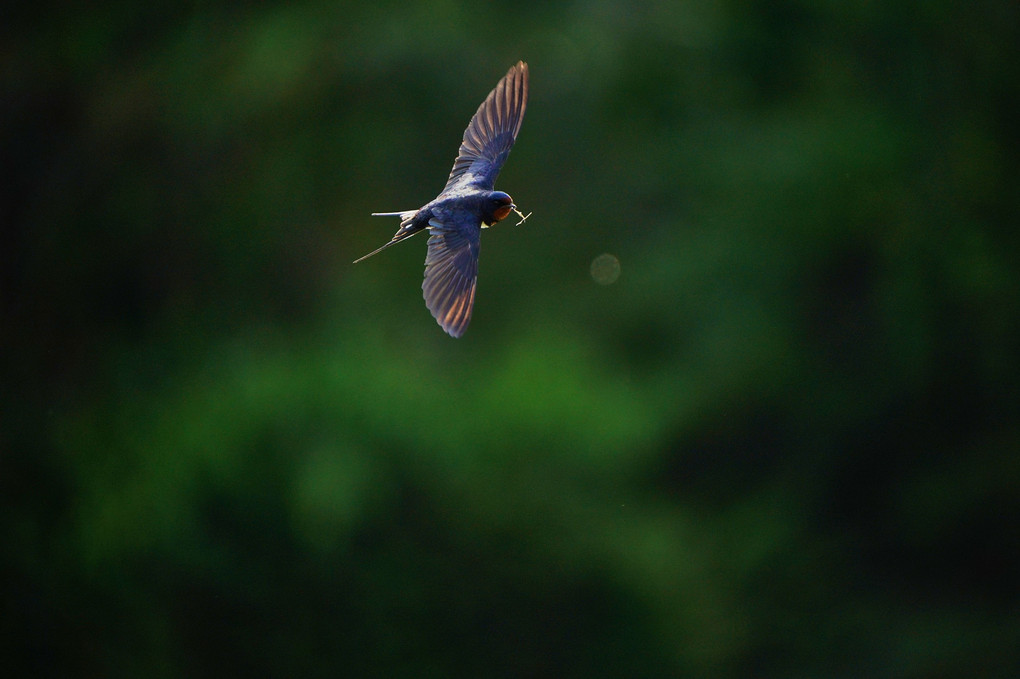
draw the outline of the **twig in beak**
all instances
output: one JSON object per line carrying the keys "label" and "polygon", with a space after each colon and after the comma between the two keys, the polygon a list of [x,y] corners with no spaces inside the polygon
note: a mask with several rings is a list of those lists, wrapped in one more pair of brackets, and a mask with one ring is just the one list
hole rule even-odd
{"label": "twig in beak", "polygon": [[520,226],[531,216],[532,212],[529,212],[528,215],[524,215],[516,206],[512,206],[512,210],[521,218],[519,222],[514,226]]}

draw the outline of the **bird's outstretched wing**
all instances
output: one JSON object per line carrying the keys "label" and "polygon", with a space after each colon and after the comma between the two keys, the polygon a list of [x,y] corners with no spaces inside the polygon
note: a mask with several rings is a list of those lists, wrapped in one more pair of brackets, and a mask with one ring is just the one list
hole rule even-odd
{"label": "bird's outstretched wing", "polygon": [[475,297],[480,237],[480,225],[446,225],[433,218],[429,223],[430,233],[422,290],[426,305],[441,327],[453,337],[461,337],[470,321]]}
{"label": "bird's outstretched wing", "polygon": [[498,83],[475,113],[465,131],[459,151],[443,193],[462,185],[488,190],[493,190],[495,180],[513,145],[521,126],[527,103],[529,84],[529,73],[527,64],[520,60]]}

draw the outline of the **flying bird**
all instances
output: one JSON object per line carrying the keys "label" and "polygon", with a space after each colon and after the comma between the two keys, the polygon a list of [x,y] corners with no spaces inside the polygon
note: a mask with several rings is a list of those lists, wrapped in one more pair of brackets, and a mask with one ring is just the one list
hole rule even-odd
{"label": "flying bird", "polygon": [[519,60],[497,84],[479,107],[468,125],[446,185],[435,199],[415,210],[371,214],[375,216],[400,216],[400,227],[388,243],[355,261],[359,262],[426,229],[430,231],[422,289],[426,305],[440,326],[452,337],[461,337],[470,322],[475,297],[481,229],[495,224],[514,212],[521,217],[521,224],[526,219],[508,194],[494,189],[494,182],[514,143],[521,126],[528,98],[529,73],[527,64]]}

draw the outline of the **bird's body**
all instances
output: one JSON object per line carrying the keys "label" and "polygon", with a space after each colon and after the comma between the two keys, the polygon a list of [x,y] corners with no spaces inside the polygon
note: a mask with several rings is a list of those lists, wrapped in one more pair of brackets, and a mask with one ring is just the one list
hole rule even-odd
{"label": "bird's body", "polygon": [[527,103],[529,75],[527,64],[519,61],[489,94],[469,123],[447,184],[438,197],[416,210],[373,214],[377,216],[400,216],[400,228],[388,243],[357,260],[359,262],[425,229],[430,231],[422,288],[427,307],[446,332],[455,337],[462,336],[470,320],[474,302],[481,227],[493,225],[517,209],[508,193],[493,190],[494,182],[517,136]]}

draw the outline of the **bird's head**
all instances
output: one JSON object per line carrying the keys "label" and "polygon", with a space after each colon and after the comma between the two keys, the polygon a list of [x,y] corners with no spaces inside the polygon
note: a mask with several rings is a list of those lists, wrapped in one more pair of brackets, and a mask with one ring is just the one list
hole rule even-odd
{"label": "bird's head", "polygon": [[486,225],[490,226],[506,218],[515,207],[512,199],[508,194],[498,191],[493,191],[485,199],[482,212],[483,221]]}

